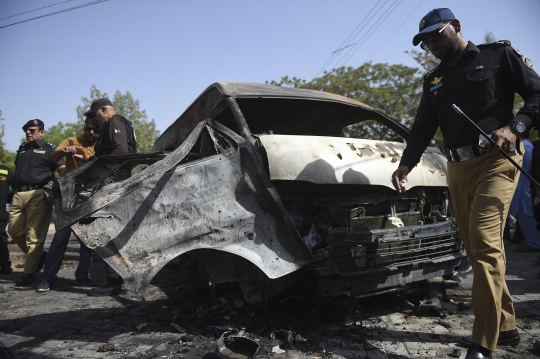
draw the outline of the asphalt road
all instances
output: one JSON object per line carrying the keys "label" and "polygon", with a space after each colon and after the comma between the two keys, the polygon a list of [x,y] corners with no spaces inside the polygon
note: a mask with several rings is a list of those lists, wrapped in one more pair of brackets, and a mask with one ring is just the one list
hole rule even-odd
{"label": "asphalt road", "polygon": [[[422,291],[381,296],[359,300],[350,296],[328,299],[318,299],[295,296],[285,297],[262,308],[255,308],[244,302],[234,286],[214,287],[190,279],[187,270],[174,265],[166,266],[155,278],[147,291],[145,301],[129,293],[116,296],[96,297],[88,295],[89,288],[78,286],[73,278],[78,258],[78,242],[71,239],[56,287],[45,293],[38,293],[33,290],[14,290],[14,281],[21,275],[23,255],[13,243],[9,245],[15,273],[0,276],[0,349],[0,358],[26,359],[41,358],[212,358],[218,338],[226,331],[238,333],[261,347],[256,358],[439,358],[464,357],[467,350],[456,345],[460,337],[470,334],[473,319],[470,307],[470,273],[453,281],[434,280]],[[507,282],[514,299],[522,341],[517,347],[499,347],[493,358],[538,358],[531,345],[540,335],[540,282],[537,278],[540,267],[537,253],[519,253],[516,245],[510,243],[507,247]],[[420,315],[418,303],[433,296],[441,300],[441,309],[422,307],[429,310]],[[291,332],[293,340],[285,341],[282,334]],[[51,226],[46,249],[54,231]]]}

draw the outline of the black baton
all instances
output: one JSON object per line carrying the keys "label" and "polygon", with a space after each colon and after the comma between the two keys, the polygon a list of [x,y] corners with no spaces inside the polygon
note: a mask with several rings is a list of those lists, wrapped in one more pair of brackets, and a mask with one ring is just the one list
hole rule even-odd
{"label": "black baton", "polygon": [[[460,109],[457,105],[453,104],[452,107],[456,112],[464,117],[480,131],[480,132],[492,145],[496,146],[495,141],[488,135],[474,122]],[[538,189],[540,189],[540,184],[529,174],[521,167],[500,147],[499,150],[511,163],[531,181],[533,182]]]}

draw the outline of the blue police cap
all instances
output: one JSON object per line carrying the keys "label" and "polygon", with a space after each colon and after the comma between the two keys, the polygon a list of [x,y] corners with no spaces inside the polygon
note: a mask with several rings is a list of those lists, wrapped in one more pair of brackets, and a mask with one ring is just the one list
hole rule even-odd
{"label": "blue police cap", "polygon": [[419,26],[419,33],[413,37],[413,45],[416,46],[421,42],[422,35],[433,31],[437,29],[441,24],[445,22],[454,20],[455,17],[451,10],[447,8],[439,8],[432,10],[421,19]]}

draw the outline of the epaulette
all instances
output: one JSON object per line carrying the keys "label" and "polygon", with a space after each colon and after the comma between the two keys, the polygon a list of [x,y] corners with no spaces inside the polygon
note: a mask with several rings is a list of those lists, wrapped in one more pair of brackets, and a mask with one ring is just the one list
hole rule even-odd
{"label": "epaulette", "polygon": [[430,75],[437,69],[439,68],[439,65],[438,65],[432,69],[425,74],[424,76],[424,80]]}
{"label": "epaulette", "polygon": [[20,144],[19,149],[24,148],[28,143],[29,142],[24,142]]}
{"label": "epaulette", "polygon": [[46,144],[50,146],[52,149],[56,149],[56,145],[52,144],[54,143],[46,142]]}
{"label": "epaulette", "polygon": [[499,40],[494,42],[482,44],[476,45],[479,46],[483,46],[498,45],[509,46],[511,45],[511,41],[509,40]]}

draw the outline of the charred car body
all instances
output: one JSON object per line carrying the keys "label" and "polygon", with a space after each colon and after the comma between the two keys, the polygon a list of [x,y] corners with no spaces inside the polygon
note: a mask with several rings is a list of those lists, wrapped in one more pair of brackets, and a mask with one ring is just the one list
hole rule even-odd
{"label": "charred car body", "polygon": [[401,196],[392,188],[390,177],[400,160],[408,130],[380,112],[355,100],[323,92],[249,83],[219,82],[210,86],[157,140],[151,153],[103,157],[72,172],[52,186],[58,228],[69,226],[84,243],[102,257],[124,278],[127,288],[142,296],[149,282],[161,268],[176,257],[190,253],[210,281],[216,283],[237,281],[241,286],[246,300],[256,303],[296,283],[306,284],[321,295],[348,293],[368,295],[399,289],[408,284],[466,269],[468,263],[455,221],[446,211],[446,159],[436,147],[429,147],[408,179],[408,191]]}

